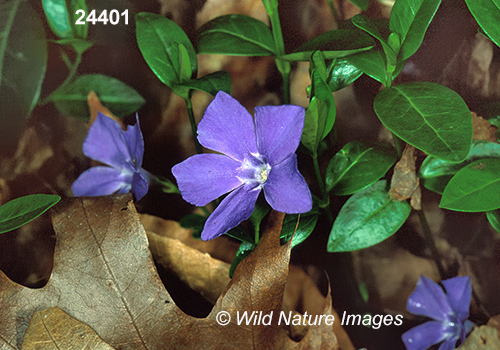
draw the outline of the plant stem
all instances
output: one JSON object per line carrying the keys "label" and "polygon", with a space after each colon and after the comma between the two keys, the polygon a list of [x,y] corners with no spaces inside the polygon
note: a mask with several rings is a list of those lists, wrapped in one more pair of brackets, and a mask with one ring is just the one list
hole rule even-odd
{"label": "plant stem", "polygon": [[202,148],[197,138],[197,128],[195,119],[192,106],[191,97],[189,96],[185,98],[186,104],[187,109],[189,117],[194,141],[196,150],[198,154],[204,153],[203,152]]}
{"label": "plant stem", "polygon": [[326,192],[326,188],[324,184],[320,170],[316,152],[314,152],[312,157],[317,181],[320,189],[321,195],[322,201],[321,199],[320,207],[325,209],[326,214],[328,218],[329,222],[333,224],[333,216],[332,216],[330,211],[329,210],[329,205],[330,203],[328,193]]}
{"label": "plant stem", "polygon": [[77,52],[76,54],[76,58],[72,65],[71,65],[68,76],[67,77],[60,86],[59,88],[60,88],[66,85],[71,82],[76,74],[79,64],[80,66],[82,55],[82,53]]}
{"label": "plant stem", "polygon": [[445,279],[446,275],[445,270],[441,262],[440,256],[435,244],[435,242],[423,210],[417,210],[419,217],[426,242],[429,249],[438,269],[441,279]]}
{"label": "plant stem", "polygon": [[285,54],[284,43],[281,26],[279,18],[278,7],[278,1],[268,1],[264,0],[264,4],[267,12],[270,18],[272,32],[276,50],[276,56],[275,61],[278,69],[282,76],[283,82],[283,104],[290,104],[290,86],[289,75],[291,70],[291,66],[290,62],[279,58]]}

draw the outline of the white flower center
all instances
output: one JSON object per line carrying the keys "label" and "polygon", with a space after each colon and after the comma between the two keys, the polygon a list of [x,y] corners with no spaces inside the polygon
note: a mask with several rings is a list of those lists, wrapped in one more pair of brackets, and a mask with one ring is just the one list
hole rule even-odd
{"label": "white flower center", "polygon": [[271,169],[271,166],[259,155],[254,155],[255,157],[250,157],[250,159],[246,159],[242,162],[241,171],[241,175],[240,179],[245,183],[254,183],[256,182],[260,185],[264,184],[267,180]]}

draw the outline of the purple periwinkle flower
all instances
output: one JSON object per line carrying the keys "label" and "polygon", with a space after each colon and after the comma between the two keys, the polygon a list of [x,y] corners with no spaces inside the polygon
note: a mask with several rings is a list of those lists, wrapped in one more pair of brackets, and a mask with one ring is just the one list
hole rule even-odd
{"label": "purple periwinkle flower", "polygon": [[88,134],[83,144],[83,152],[87,157],[105,164],[109,166],[95,166],[82,173],[72,186],[72,190],[75,196],[97,196],[132,192],[138,201],[148,192],[148,181],[149,173],[141,168],[143,159],[144,143],[138,120],[134,126],[130,126],[124,132],[119,123],[99,112],[96,119],[89,129]]}
{"label": "purple periwinkle flower", "polygon": [[466,334],[470,331],[474,324],[468,320],[472,290],[469,276],[461,276],[441,281],[447,293],[446,294],[440,286],[425,276],[421,276],[414,291],[409,297],[407,303],[407,310],[414,314],[431,317],[435,321],[429,321],[413,328],[403,334],[402,338],[408,350],[424,350],[435,344],[442,343],[438,350],[450,350],[455,349],[457,340],[464,341]]}
{"label": "purple periwinkle flower", "polygon": [[250,217],[260,192],[263,190],[266,200],[274,210],[289,213],[303,213],[312,210],[312,199],[308,186],[297,168],[297,158],[295,153],[300,141],[306,113],[302,107],[292,105],[255,107],[255,121],[245,108],[229,95],[220,91],[207,109],[198,126],[198,140],[202,146],[222,154],[202,154],[193,156],[174,166],[172,170],[183,198],[190,203],[201,207],[229,192],[207,220],[201,235],[203,241],[216,238]]}

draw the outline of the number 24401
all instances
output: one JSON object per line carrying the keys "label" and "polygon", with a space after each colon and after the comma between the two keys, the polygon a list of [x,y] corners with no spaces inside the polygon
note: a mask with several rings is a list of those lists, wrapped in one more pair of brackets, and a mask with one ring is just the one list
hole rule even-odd
{"label": "number 24401", "polygon": [[102,22],[105,26],[108,22],[112,25],[116,25],[120,22],[120,18],[123,16],[125,21],[125,25],[128,25],[128,9],[124,11],[120,14],[118,10],[114,9],[109,11],[109,17],[108,14],[108,10],[103,10],[99,16],[100,17],[96,17],[96,9],[90,11],[89,15],[85,18],[86,14],[84,10],[80,9],[75,12],[76,15],[80,15],[80,17],[76,20],[75,25],[85,25],[85,22],[90,22],[93,26],[98,22]]}

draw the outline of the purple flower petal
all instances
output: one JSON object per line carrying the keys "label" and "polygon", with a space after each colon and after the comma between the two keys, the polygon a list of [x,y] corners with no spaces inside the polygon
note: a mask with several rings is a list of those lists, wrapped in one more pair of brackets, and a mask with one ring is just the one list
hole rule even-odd
{"label": "purple flower petal", "polygon": [[178,164],[172,168],[172,172],[177,181],[179,189],[184,199],[190,203],[199,206],[203,206],[222,195],[242,185],[242,181],[238,177],[239,172],[238,169],[242,163],[224,155],[214,154],[203,154],[193,156]]}
{"label": "purple flower petal", "polygon": [[471,300],[472,291],[470,277],[468,276],[460,276],[441,281],[448,295],[449,301],[452,307],[459,316],[461,323],[469,316],[469,308]]}
{"label": "purple flower petal", "polygon": [[[99,112],[94,122],[91,126],[83,145],[83,153],[88,157],[94,160],[99,161],[113,167],[119,169],[123,167],[123,164],[133,159],[133,156],[130,152],[126,142],[125,141],[124,132],[119,124],[119,123]],[[132,130],[129,135],[133,133]]]}
{"label": "purple flower petal", "polygon": [[89,169],[82,173],[77,180],[73,183],[72,188],[73,194],[76,196],[97,196],[108,195],[116,193],[126,193],[130,191],[132,186],[132,182],[133,172],[122,172],[114,168],[103,166],[97,166]]}
{"label": "purple flower petal", "polygon": [[144,150],[144,142],[142,133],[140,127],[138,115],[136,113],[136,124],[133,126],[128,126],[126,131],[124,132],[124,136],[125,142],[128,148],[129,153],[132,157],[132,161],[136,169],[140,168],[142,166]]}
{"label": "purple flower petal", "polygon": [[428,321],[409,330],[402,335],[402,339],[407,349],[408,350],[426,350],[431,346],[440,342],[447,338],[448,334],[444,329],[441,322],[433,321]]}
{"label": "purple flower petal", "polygon": [[211,240],[225,233],[243,221],[249,218],[255,207],[255,203],[260,192],[260,187],[253,184],[248,184],[238,188],[229,194],[219,205],[209,217],[206,222],[200,237],[204,240]]}
{"label": "purple flower petal", "polygon": [[297,168],[297,155],[293,154],[283,162],[271,168],[267,180],[264,184],[264,192],[266,200],[271,206],[275,210],[291,214],[309,212],[312,208],[312,198],[308,187],[303,177],[299,172]]}
{"label": "purple flower petal", "polygon": [[244,107],[237,101],[229,95],[220,91],[207,108],[203,117],[198,126],[198,139],[201,145],[207,148],[227,155],[237,160],[242,161],[251,153],[258,154],[256,143],[254,122],[252,117]]}
{"label": "purple flower petal", "polygon": [[456,343],[458,339],[458,337],[451,337],[447,339],[446,339],[440,346],[438,350],[452,350],[456,349]]}
{"label": "purple flower petal", "polygon": [[407,301],[407,310],[413,314],[426,316],[441,321],[448,321],[453,313],[453,311],[449,302],[448,298],[441,287],[430,279],[424,276],[421,276],[418,281],[415,289],[409,297]]}
{"label": "purple flower petal", "polygon": [[134,172],[132,182],[132,192],[136,199],[138,201],[144,197],[147,194],[148,190],[148,182],[144,176],[139,172]]}
{"label": "purple flower petal", "polygon": [[292,105],[284,105],[282,106],[263,106],[255,108],[255,118],[257,141],[257,146],[261,155],[265,157],[267,162],[272,166],[277,164],[295,152],[300,142],[305,118],[305,111],[303,107]]}

